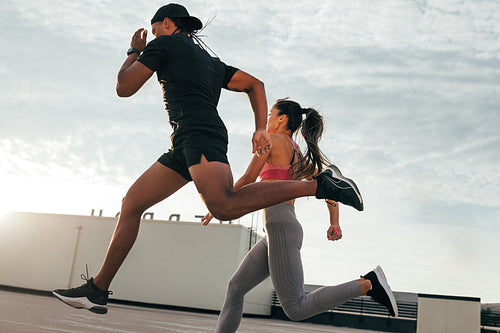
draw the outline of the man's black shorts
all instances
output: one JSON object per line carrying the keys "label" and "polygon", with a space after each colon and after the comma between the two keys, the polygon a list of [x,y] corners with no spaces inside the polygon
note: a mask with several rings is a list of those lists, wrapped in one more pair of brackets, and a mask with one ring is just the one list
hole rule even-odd
{"label": "man's black shorts", "polygon": [[158,160],[159,163],[175,171],[188,181],[192,180],[188,168],[193,165],[200,164],[202,154],[209,161],[216,161],[229,164],[227,157],[227,135],[214,135],[213,133],[197,132],[190,132],[189,135],[184,134],[182,138],[176,138],[173,147],[168,152],[163,154]]}

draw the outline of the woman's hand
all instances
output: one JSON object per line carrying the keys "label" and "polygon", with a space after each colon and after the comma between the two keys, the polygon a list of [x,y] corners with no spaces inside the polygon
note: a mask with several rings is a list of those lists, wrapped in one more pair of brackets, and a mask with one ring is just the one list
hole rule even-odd
{"label": "woman's hand", "polygon": [[339,240],[342,238],[342,231],[339,225],[330,225],[330,226],[327,232],[327,238],[332,241]]}
{"label": "woman's hand", "polygon": [[147,32],[148,31],[143,28],[139,28],[134,34],[132,38],[130,46],[137,49],[142,52],[146,46],[147,42]]}
{"label": "woman's hand", "polygon": [[270,152],[272,147],[271,137],[267,130],[256,130],[253,135],[252,139],[252,143],[253,147],[252,153],[257,153],[258,156],[260,156]]}
{"label": "woman's hand", "polygon": [[210,212],[206,214],[205,217],[203,217],[201,221],[202,221],[203,225],[208,225],[208,224],[211,220],[213,217],[213,216]]}

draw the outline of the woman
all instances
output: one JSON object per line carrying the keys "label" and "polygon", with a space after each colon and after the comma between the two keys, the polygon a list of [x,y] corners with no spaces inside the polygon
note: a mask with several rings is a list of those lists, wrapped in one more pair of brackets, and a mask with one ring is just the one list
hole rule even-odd
{"label": "woman", "polygon": [[[392,316],[397,316],[397,305],[381,268],[377,268],[360,279],[351,281],[340,285],[324,287],[305,295],[303,288],[304,284],[300,251],[303,237],[302,228],[295,216],[293,199],[264,209],[264,226],[267,236],[260,240],[248,253],[228,283],[225,300],[218,320],[216,332],[221,333],[235,332],[241,320],[244,295],[270,275],[277,295],[284,311],[291,320],[301,320],[326,311],[351,299],[363,295],[370,295],[375,300],[387,307]],[[278,180],[309,179],[327,163],[318,145],[323,129],[323,121],[321,115],[312,108],[304,109],[296,102],[284,99],[276,102],[270,111],[267,128],[272,140],[272,148],[269,152],[259,155],[254,155],[245,173],[235,185],[235,191],[254,182],[259,175],[261,182],[273,182]],[[327,238],[333,241],[341,238],[342,234],[338,219],[338,207],[336,202],[327,199],[327,205],[330,217],[330,225],[327,231]],[[301,153],[297,145],[291,137],[300,129],[307,146],[305,158]],[[203,225],[208,224],[212,217],[210,213],[203,218]]]}
{"label": "woman", "polygon": [[[168,197],[192,180],[210,212],[216,217],[223,220],[231,220],[253,211],[297,197],[314,195],[318,198],[328,198],[340,201],[362,210],[363,204],[360,194],[353,182],[332,170],[328,170],[309,182],[291,181],[273,185],[264,182],[234,192],[232,175],[226,155],[228,140],[226,128],[216,110],[222,88],[247,93],[255,118],[255,131],[252,138],[253,152],[259,154],[267,153],[272,145],[266,126],[267,103],[263,83],[249,74],[223,63],[220,59],[212,57],[193,40],[202,24],[198,18],[191,16],[183,6],[176,4],[169,4],[158,9],[151,21],[152,33],[156,38],[146,45],[147,30],[140,29],[133,35],[130,48],[127,52],[127,57],[118,74],[116,90],[120,97],[129,97],[136,93],[155,71],[162,87],[165,104],[173,131],[171,138],[172,146],[168,153],[162,155],[131,187],[123,200],[120,215],[103,264],[95,278],[87,279],[87,283],[77,288],[55,290],[54,294],[69,305],[99,313],[107,313],[108,287],[134,243],[138,233],[141,216],[146,209]],[[339,187],[339,182],[346,186]]]}

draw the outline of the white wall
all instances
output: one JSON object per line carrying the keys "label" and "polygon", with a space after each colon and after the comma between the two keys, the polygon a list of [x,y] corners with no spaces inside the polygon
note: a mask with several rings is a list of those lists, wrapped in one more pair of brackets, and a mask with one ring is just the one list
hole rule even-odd
{"label": "white wall", "polygon": [[432,295],[424,295],[420,294],[418,298],[418,306],[417,333],[480,333],[480,300],[476,298],[455,297],[451,297]]}
{"label": "white wall", "polygon": [[[205,227],[198,223],[143,220],[137,241],[112,284],[110,288],[114,293],[113,298],[127,300],[215,310],[219,310],[223,301],[227,282],[248,250],[250,231],[242,225],[212,224]],[[0,285],[4,285],[42,290],[72,287],[83,284],[79,274],[84,273],[87,263],[91,277],[96,274],[102,262],[116,222],[116,218],[29,213],[11,213],[0,218]],[[272,295],[272,284],[268,278],[245,298],[245,313],[269,315]]]}

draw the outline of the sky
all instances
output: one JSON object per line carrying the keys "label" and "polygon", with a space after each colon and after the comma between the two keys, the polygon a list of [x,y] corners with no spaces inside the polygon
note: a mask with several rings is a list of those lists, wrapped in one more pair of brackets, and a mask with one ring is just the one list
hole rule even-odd
{"label": "sky", "polygon": [[[306,284],[337,284],[358,277],[381,264],[394,291],[480,297],[483,303],[500,302],[498,244],[500,237],[500,37],[500,2],[492,0],[281,1],[242,0],[182,1],[191,14],[210,24],[202,33],[205,42],[225,62],[258,77],[265,83],[269,106],[278,98],[289,97],[305,107],[314,107],[324,115],[326,128],[320,146],[345,175],[355,180],[363,196],[366,210],[361,213],[342,205],[340,221],[344,236],[339,242],[327,242],[328,215],[325,203],[312,198],[297,199],[296,213],[304,228],[303,259]],[[142,26],[150,31],[150,18],[164,2],[104,1],[4,1],[0,2],[0,41],[4,48],[0,70],[0,210],[89,215],[92,209],[103,210],[103,216],[115,216],[127,189],[170,145],[170,129],[159,86],[154,75],[135,96],[120,99],[115,93],[116,75],[125,57],[133,32]],[[229,131],[229,159],[235,180],[242,174],[251,158],[252,113],[245,94],[223,91],[218,109]],[[157,219],[167,219],[172,214],[181,214],[181,220],[197,222],[207,212],[192,182],[163,202],[149,209]],[[260,212],[242,218],[237,222],[263,230]]]}

